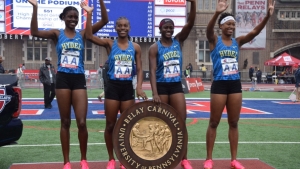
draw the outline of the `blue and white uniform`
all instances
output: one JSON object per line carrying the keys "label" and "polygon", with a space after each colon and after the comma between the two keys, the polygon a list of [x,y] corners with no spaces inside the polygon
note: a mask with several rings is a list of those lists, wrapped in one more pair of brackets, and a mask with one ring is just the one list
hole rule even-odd
{"label": "blue and white uniform", "polygon": [[128,41],[129,44],[127,49],[123,50],[118,47],[118,43],[117,40],[114,40],[112,47],[112,51],[110,53],[108,57],[109,61],[109,69],[107,75],[108,73],[108,79],[113,80],[128,81],[132,81],[132,71],[134,67],[135,59],[135,50],[132,42],[130,41]]}
{"label": "blue and white uniform", "polygon": [[84,43],[83,38],[80,33],[76,31],[76,33],[74,37],[73,38],[69,38],[65,35],[64,30],[60,30],[60,35],[59,33],[58,41],[56,46],[56,50],[58,55],[58,59],[57,63],[58,67],[57,71],[60,72],[75,74],[83,74],[85,73],[84,68],[84,63],[83,59],[84,53]]}
{"label": "blue and white uniform", "polygon": [[223,80],[238,80],[240,79],[238,67],[239,47],[237,42],[235,38],[232,38],[232,42],[231,46],[226,46],[222,41],[221,36],[218,36],[218,38],[216,46],[211,53],[211,58],[213,62],[213,70],[214,81]]}
{"label": "blue and white uniform", "polygon": [[182,66],[182,53],[181,49],[180,44],[175,38],[172,38],[172,45],[168,47],[164,47],[161,43],[160,41],[156,42],[158,46],[157,60],[156,81],[159,82],[181,82]]}

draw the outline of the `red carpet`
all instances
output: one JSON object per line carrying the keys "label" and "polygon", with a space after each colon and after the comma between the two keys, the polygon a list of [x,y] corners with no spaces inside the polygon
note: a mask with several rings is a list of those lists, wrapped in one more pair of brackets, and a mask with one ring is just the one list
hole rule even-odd
{"label": "red carpet", "polygon": [[[9,168],[12,169],[62,169],[64,164],[60,163],[33,163],[29,164],[28,163],[24,164],[14,164]],[[244,160],[239,160],[244,166],[247,169],[274,169],[276,168],[270,166],[263,162],[257,159],[242,159]],[[230,169],[230,160],[214,160],[214,169]],[[106,167],[107,162],[106,161],[104,162],[89,162],[89,165],[90,169],[105,169]],[[202,169],[202,165],[204,161],[205,160],[191,160],[191,163],[194,169]],[[72,162],[72,169],[80,169],[80,166],[79,162]],[[116,169],[119,169],[119,164],[117,161]],[[176,169],[181,169],[180,165],[175,168]]]}

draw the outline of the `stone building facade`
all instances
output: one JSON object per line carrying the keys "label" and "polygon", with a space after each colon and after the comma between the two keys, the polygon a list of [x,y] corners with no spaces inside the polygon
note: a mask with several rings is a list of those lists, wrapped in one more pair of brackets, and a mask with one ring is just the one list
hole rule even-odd
{"label": "stone building facade", "polygon": [[[249,66],[257,67],[270,73],[274,67],[266,66],[264,69],[264,62],[285,52],[286,52],[300,59],[300,10],[300,0],[276,0],[275,10],[266,27],[267,36],[266,37],[266,48],[262,49],[240,49],[239,68],[243,73],[248,71]],[[0,55],[4,57],[3,66],[4,64],[5,69],[16,69],[19,64],[25,63],[27,69],[38,69],[43,62],[45,57],[52,57],[52,63],[57,63],[57,58],[54,43],[50,40],[42,39],[24,35],[14,35],[2,34],[0,37]],[[187,64],[192,63],[194,71],[199,70],[199,65],[204,64],[210,70],[212,66],[209,54],[210,53],[206,36],[206,27],[208,23],[215,11],[217,0],[196,0],[197,4],[197,14],[194,27],[185,43],[183,49],[183,69]],[[104,48],[94,45],[87,41],[86,43],[85,56],[85,69],[96,69],[107,60],[107,55]],[[143,70],[149,70],[148,51],[151,44],[158,40],[158,38],[147,38],[133,37],[132,40],[140,44],[142,51],[142,56]],[[230,5],[227,11],[234,13],[235,5],[233,0],[231,0]],[[248,61],[248,67],[243,70],[243,65],[246,58]],[[216,33],[221,34],[220,30],[216,23],[215,30]],[[189,12],[189,2],[186,10]]]}

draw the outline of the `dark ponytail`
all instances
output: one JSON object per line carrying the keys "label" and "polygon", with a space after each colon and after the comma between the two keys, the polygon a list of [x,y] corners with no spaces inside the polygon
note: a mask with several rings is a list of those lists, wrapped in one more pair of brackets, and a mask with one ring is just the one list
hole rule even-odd
{"label": "dark ponytail", "polygon": [[59,16],[60,19],[63,20],[63,18],[67,13],[69,11],[74,10],[78,13],[79,13],[77,9],[78,8],[76,8],[72,6],[69,6],[65,7],[63,11]]}

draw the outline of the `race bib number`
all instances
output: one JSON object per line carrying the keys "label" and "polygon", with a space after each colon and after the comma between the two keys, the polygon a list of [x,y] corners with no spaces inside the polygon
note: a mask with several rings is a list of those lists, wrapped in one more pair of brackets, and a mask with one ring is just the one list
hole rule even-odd
{"label": "race bib number", "polygon": [[179,60],[168,60],[170,61],[165,61],[163,62],[164,66],[164,78],[177,77],[179,76],[180,78],[180,72],[181,72],[180,68],[180,64]]}
{"label": "race bib number", "polygon": [[63,50],[61,56],[61,67],[70,68],[77,68],[79,63],[79,55],[80,55],[79,51],[73,51]]}
{"label": "race bib number", "polygon": [[132,76],[132,61],[115,61],[115,70],[114,74],[115,78],[128,78]]}
{"label": "race bib number", "polygon": [[224,58],[226,59],[221,59],[222,67],[223,71],[223,75],[227,75],[236,74],[238,73],[238,63],[236,59],[237,58]]}

